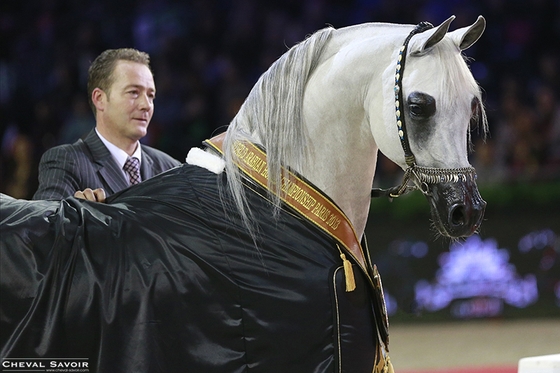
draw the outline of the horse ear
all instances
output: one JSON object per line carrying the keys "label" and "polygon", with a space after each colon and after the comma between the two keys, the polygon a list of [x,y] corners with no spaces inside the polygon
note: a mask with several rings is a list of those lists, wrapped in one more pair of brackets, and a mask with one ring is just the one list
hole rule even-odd
{"label": "horse ear", "polygon": [[486,26],[486,22],[484,16],[479,16],[474,24],[469,27],[465,27],[454,31],[448,34],[460,50],[464,50],[472,46],[480,37],[484,31]]}
{"label": "horse ear", "polygon": [[420,55],[425,53],[444,38],[448,31],[449,27],[451,23],[455,18],[455,16],[448,17],[449,18],[436,28],[431,29],[416,35],[411,41],[409,46],[410,54]]}

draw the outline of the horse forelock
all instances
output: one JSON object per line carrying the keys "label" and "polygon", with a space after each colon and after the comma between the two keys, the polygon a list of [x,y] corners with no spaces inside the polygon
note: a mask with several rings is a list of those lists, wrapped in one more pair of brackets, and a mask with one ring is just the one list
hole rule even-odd
{"label": "horse forelock", "polygon": [[430,53],[434,58],[430,59],[430,64],[429,68],[424,68],[422,73],[423,79],[439,83],[435,89],[439,92],[438,97],[438,109],[451,114],[464,111],[470,108],[473,96],[478,102],[478,118],[476,118],[484,136],[486,136],[488,129],[488,124],[482,97],[482,92],[467,63],[469,59],[459,51],[453,41],[445,37],[441,42],[436,45]]}
{"label": "horse forelock", "polygon": [[[240,172],[235,164],[236,158],[233,145],[237,140],[247,140],[262,145],[267,153],[267,163],[269,179],[269,189],[277,191],[280,185],[282,165],[297,169],[305,163],[307,156],[307,138],[304,131],[302,113],[303,95],[308,78],[317,65],[323,50],[329,40],[334,29],[330,27],[318,31],[290,49],[283,55],[260,77],[228,128],[224,144],[224,156],[229,188],[243,219],[249,224],[252,217],[244,196]],[[271,194],[271,198],[277,207],[281,206],[279,198]]]}

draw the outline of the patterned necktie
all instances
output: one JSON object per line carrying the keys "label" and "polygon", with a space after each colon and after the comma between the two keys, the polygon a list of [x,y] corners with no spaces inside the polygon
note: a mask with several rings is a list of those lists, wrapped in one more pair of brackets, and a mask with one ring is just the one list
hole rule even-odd
{"label": "patterned necktie", "polygon": [[137,184],[141,181],[140,176],[140,174],[139,159],[138,159],[134,157],[128,157],[123,167],[124,171],[129,175],[129,180],[131,185]]}

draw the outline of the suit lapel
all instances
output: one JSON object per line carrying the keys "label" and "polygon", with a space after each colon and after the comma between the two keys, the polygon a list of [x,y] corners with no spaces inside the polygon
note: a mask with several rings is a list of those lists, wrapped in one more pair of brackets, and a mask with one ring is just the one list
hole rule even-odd
{"label": "suit lapel", "polygon": [[153,164],[154,162],[152,158],[145,152],[143,147],[141,148],[142,154],[141,169],[141,173],[142,181],[146,180],[154,176],[153,172]]}
{"label": "suit lapel", "polygon": [[93,160],[97,169],[96,171],[101,179],[108,185],[110,189],[107,193],[112,194],[128,187],[128,183],[125,179],[123,174],[117,163],[113,158],[111,154],[93,129],[84,140],[84,142],[88,147],[91,152]]}

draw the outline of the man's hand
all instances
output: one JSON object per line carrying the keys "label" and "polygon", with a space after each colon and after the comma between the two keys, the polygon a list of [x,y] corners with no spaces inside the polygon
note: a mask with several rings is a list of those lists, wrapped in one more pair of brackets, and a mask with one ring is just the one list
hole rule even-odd
{"label": "man's hand", "polygon": [[74,195],[74,197],[87,200],[89,201],[100,202],[105,202],[106,196],[105,192],[102,188],[98,188],[94,190],[90,188],[86,188],[85,190],[81,191],[76,191]]}

